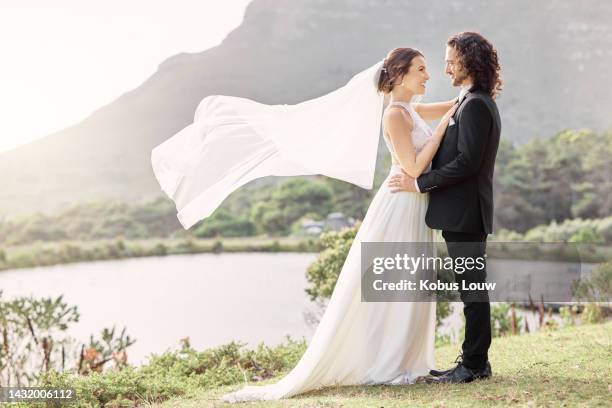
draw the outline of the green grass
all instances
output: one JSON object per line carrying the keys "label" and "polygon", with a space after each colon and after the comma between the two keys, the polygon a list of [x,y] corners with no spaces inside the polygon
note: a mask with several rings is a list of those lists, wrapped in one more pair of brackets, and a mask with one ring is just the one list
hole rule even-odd
{"label": "green grass", "polygon": [[[248,403],[237,406],[260,407],[384,407],[497,407],[502,406],[525,407],[609,407],[612,396],[612,321],[604,324],[572,327],[554,331],[494,339],[490,352],[493,375],[492,379],[468,384],[448,385],[421,384],[402,386],[366,386],[334,387],[312,392],[284,400]],[[162,408],[180,407],[189,408],[235,406],[218,401],[221,395],[238,387],[228,386],[197,393],[195,398],[185,399],[172,399],[160,404],[146,404],[151,407]],[[457,354],[459,348],[455,345],[436,349],[436,360],[439,367],[449,367]],[[262,383],[276,382],[277,378]]]}

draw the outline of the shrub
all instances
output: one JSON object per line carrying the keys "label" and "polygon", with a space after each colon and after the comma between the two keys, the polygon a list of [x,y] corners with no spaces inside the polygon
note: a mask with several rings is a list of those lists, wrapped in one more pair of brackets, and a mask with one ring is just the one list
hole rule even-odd
{"label": "shrub", "polygon": [[196,351],[189,344],[188,339],[184,339],[182,348],[175,351],[168,351],[161,355],[151,355],[148,362],[140,367],[126,367],[120,370],[108,370],[101,373],[94,372],[86,376],[79,376],[51,371],[42,376],[38,386],[52,388],[75,388],[78,398],[78,406],[142,406],[148,403],[159,403],[172,397],[181,396],[190,397],[200,390],[249,381],[258,381],[275,376],[287,371],[295,366],[306,349],[306,340],[297,341],[287,337],[284,342],[274,347],[268,347],[262,344],[253,349],[246,349],[242,343],[234,342],[202,351]]}
{"label": "shrub", "polygon": [[194,231],[194,236],[202,238],[218,237],[221,236],[228,237],[251,236],[255,233],[255,225],[248,219],[241,217],[236,217],[224,209],[219,209],[209,218],[204,220]]}
{"label": "shrub", "polygon": [[311,300],[320,300],[329,298],[333,292],[337,280],[350,248],[357,233],[359,225],[339,231],[333,231],[322,234],[320,238],[320,244],[323,249],[316,260],[311,264],[307,270],[306,277],[310,285],[305,291],[310,296]]}

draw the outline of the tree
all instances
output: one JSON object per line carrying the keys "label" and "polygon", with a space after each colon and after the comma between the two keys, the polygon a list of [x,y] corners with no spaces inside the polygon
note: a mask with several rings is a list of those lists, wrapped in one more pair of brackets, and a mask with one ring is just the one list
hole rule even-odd
{"label": "tree", "polygon": [[299,178],[284,181],[273,191],[268,199],[255,204],[251,209],[250,216],[252,221],[263,231],[272,235],[280,235],[289,233],[292,224],[307,213],[314,213],[324,217],[332,210],[332,191],[326,184],[318,180]]}
{"label": "tree", "polygon": [[517,147],[504,143],[500,144],[495,182],[495,199],[496,225],[500,227],[523,232],[538,225],[547,224],[577,217],[588,218],[601,218],[612,214],[612,197],[609,193],[612,188],[612,182],[609,175],[612,168],[612,132],[597,134],[589,130],[570,131],[566,130],[546,140],[536,139]]}
{"label": "tree", "polygon": [[229,237],[252,236],[255,231],[255,226],[250,220],[245,217],[238,217],[233,215],[226,208],[219,208],[214,212],[212,216],[206,219],[194,230],[194,234],[198,237],[205,237],[207,238],[221,236]]}
{"label": "tree", "polygon": [[[322,234],[320,240],[320,244],[323,249],[316,260],[311,264],[307,270],[306,277],[310,285],[305,290],[311,300],[321,302],[325,301],[331,297],[341,271],[360,226],[360,222],[353,227],[344,229],[340,231],[333,231]],[[444,318],[450,314],[449,302],[442,300],[436,309],[436,320],[438,327]]]}

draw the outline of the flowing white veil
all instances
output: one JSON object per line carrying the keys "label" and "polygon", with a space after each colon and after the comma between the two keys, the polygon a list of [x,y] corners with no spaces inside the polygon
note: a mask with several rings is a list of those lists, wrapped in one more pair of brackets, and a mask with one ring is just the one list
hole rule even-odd
{"label": "flowing white veil", "polygon": [[151,159],[154,173],[163,191],[175,202],[180,223],[186,229],[212,214],[228,195],[245,184],[257,178],[267,176],[324,175],[346,181],[368,189],[372,189],[383,105],[383,94],[376,91],[382,65],[381,61],[357,74],[344,86],[323,96],[293,105],[266,105],[244,98],[214,95],[206,97],[199,103],[192,123],[153,149]]}

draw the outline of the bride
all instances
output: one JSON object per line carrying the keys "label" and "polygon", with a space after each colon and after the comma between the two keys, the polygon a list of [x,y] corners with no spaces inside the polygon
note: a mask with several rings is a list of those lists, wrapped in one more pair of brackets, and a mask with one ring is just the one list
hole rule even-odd
{"label": "bride", "polygon": [[[154,150],[152,158],[154,171],[163,189],[177,204],[179,219],[185,228],[211,213],[229,193],[252,179],[266,175],[323,174],[371,188],[380,126],[382,122],[384,140],[393,160],[388,178],[402,171],[415,178],[428,168],[456,108],[455,101],[425,104],[410,103],[414,96],[424,94],[429,77],[424,56],[419,51],[409,48],[396,48],[381,62],[357,75],[345,86],[327,95],[295,105],[263,105],[247,99],[218,96],[205,98],[197,108],[195,122]],[[263,386],[248,386],[221,397],[226,401],[274,400],[333,385],[386,384],[410,384],[434,368],[435,302],[361,302],[361,242],[433,242],[433,231],[424,223],[429,195],[414,193],[392,193],[386,180],[375,195],[348,254],[325,312],[304,354],[296,366],[277,383]],[[441,118],[433,132],[425,122]],[[387,108],[382,112],[384,96],[390,100]]]}

